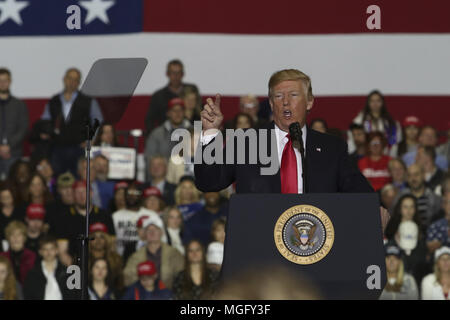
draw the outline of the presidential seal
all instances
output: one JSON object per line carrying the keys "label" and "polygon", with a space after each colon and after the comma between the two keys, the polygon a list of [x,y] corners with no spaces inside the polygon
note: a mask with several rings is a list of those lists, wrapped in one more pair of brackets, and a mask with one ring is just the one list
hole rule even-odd
{"label": "presidential seal", "polygon": [[315,263],[324,258],[332,248],[335,236],[333,224],[327,215],[319,208],[309,205],[298,205],[290,208],[281,214],[275,225],[274,234],[274,238],[277,249],[283,257],[292,262],[298,264],[307,265]]}

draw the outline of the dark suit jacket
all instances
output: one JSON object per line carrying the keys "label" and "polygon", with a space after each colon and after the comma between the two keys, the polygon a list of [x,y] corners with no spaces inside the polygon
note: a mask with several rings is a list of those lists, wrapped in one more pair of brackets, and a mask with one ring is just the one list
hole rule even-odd
{"label": "dark suit jacket", "polygon": [[[306,193],[336,193],[340,192],[357,193],[367,193],[374,192],[371,186],[355,165],[350,161],[346,142],[335,136],[320,133],[307,128],[306,147]],[[196,187],[200,190],[205,192],[220,191],[236,181],[236,193],[281,193],[280,170],[274,175],[261,175],[259,168],[264,167],[258,160],[258,164],[216,164],[208,165],[204,163],[194,165]],[[266,129],[274,129],[274,123],[272,122]],[[270,154],[270,139],[268,139],[268,149]],[[245,149],[248,154],[248,142]]]}

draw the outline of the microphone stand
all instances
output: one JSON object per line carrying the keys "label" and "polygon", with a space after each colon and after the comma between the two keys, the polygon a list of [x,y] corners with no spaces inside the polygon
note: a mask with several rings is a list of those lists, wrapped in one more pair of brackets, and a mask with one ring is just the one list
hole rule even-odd
{"label": "microphone stand", "polygon": [[94,119],[94,123],[95,124],[91,125],[89,120],[87,120],[85,125],[86,129],[86,141],[85,154],[87,162],[86,171],[86,214],[85,233],[79,236],[79,238],[81,241],[81,258],[80,262],[81,266],[81,300],[88,300],[88,273],[89,265],[88,267],[89,247],[89,218],[91,202],[90,199],[90,161],[91,143],[94,136],[96,132],[100,125],[98,119]]}

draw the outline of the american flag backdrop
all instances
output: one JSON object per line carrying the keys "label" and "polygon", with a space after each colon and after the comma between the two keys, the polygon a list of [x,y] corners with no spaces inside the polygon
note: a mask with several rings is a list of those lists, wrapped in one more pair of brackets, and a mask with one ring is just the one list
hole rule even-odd
{"label": "american flag backdrop", "polygon": [[[49,97],[62,89],[62,79],[65,69],[74,66],[80,68],[85,76],[96,59],[114,57],[146,57],[149,63],[128,110],[118,125],[119,129],[143,128],[145,115],[153,92],[166,84],[165,70],[167,62],[176,57],[185,63],[185,82],[197,83],[203,96],[219,93],[224,94],[223,111],[226,118],[233,116],[238,108],[238,95],[250,93],[263,97],[267,94],[267,82],[272,72],[287,67],[298,68],[311,76],[316,101],[310,118],[324,117],[331,127],[345,129],[364,105],[366,96],[372,89],[378,89],[386,95],[387,107],[398,121],[410,114],[418,115],[424,123],[433,124],[438,130],[446,130],[450,114],[450,1],[446,0],[382,0],[322,0],[318,1],[286,0],[271,1],[209,0],[0,0],[0,65],[11,69],[13,78],[12,93],[27,102],[32,121],[39,117]],[[81,30],[69,30],[65,24],[69,16],[66,9],[72,5],[79,5],[81,16]],[[381,8],[381,30],[369,30],[365,22],[370,15],[366,11],[371,4]]]}

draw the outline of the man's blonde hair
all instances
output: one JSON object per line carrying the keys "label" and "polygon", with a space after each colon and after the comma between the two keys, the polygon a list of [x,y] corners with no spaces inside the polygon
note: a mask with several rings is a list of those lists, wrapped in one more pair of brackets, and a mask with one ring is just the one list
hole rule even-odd
{"label": "man's blonde hair", "polygon": [[276,72],[272,75],[270,79],[268,84],[269,92],[269,98],[272,98],[273,88],[280,83],[284,81],[297,81],[301,80],[303,83],[306,90],[307,101],[311,101],[314,97],[312,91],[311,80],[309,76],[302,72],[296,69],[285,69]]}

